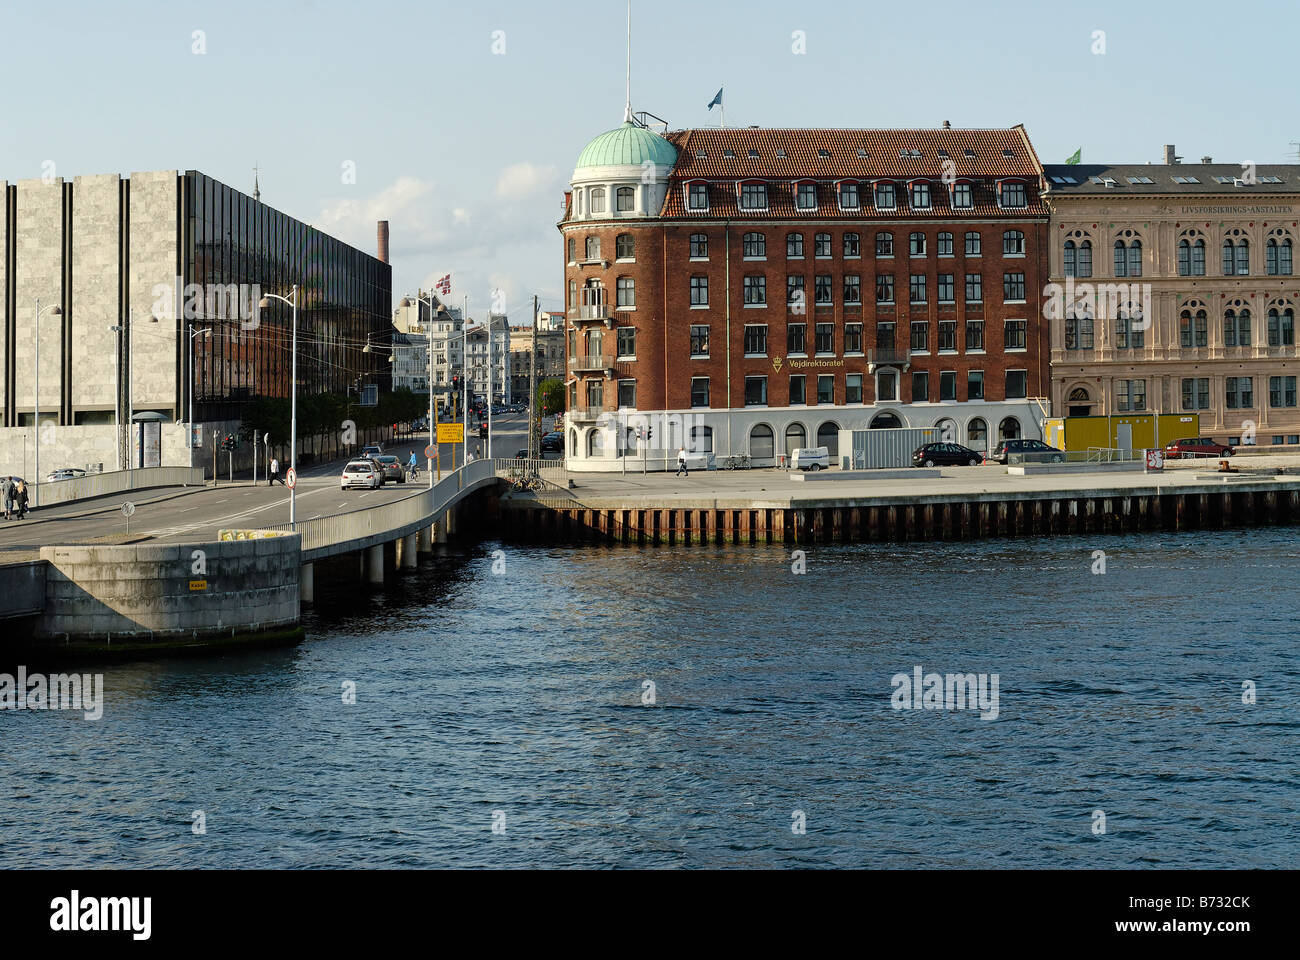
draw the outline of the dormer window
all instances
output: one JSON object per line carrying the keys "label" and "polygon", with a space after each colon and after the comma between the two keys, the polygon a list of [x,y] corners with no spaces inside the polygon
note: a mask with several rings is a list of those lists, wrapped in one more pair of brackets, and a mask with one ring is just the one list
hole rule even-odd
{"label": "dormer window", "polygon": [[844,181],[839,186],[839,204],[842,210],[855,210],[859,208],[859,197],[858,184],[853,181]]}
{"label": "dormer window", "polygon": [[740,193],[740,207],[744,210],[766,210],[768,206],[767,184],[750,182],[741,184]]}
{"label": "dormer window", "polygon": [[975,154],[971,149],[966,149],[964,152],[964,157],[970,159],[975,159]]}
{"label": "dormer window", "polygon": [[757,150],[749,149],[747,154],[750,159],[759,159],[759,154]]}
{"label": "dormer window", "polygon": [[596,187],[591,189],[590,210],[592,214],[603,214],[606,210],[606,191],[604,187]]}
{"label": "dormer window", "polygon": [[782,148],[777,148],[774,155],[778,158],[786,158],[787,155],[785,150]]}
{"label": "dormer window", "polygon": [[951,198],[951,206],[955,209],[968,209],[973,207],[973,195],[971,183],[965,182],[958,182],[953,184]]}
{"label": "dormer window", "polygon": [[896,206],[896,196],[895,183],[888,181],[880,181],[875,184],[875,207],[879,210],[893,210]]}
{"label": "dormer window", "polygon": [[816,210],[818,205],[817,202],[816,187],[815,183],[809,182],[801,182],[796,185],[796,205],[797,209],[807,211]]}
{"label": "dormer window", "polygon": [[1014,152],[1010,149],[1004,149],[1003,154],[1003,158],[1014,158]]}
{"label": "dormer window", "polygon": [[942,159],[950,158],[946,149],[939,149],[937,152],[937,156]]}
{"label": "dormer window", "polygon": [[914,209],[928,209],[931,207],[930,184],[925,181],[914,181],[910,186],[910,206]]}
{"label": "dormer window", "polygon": [[616,188],[616,206],[615,208],[617,212],[630,212],[635,210],[635,188],[625,186]]}
{"label": "dormer window", "polygon": [[1020,182],[1008,181],[1000,183],[1000,205],[1005,208],[1024,208],[1027,204],[1027,198],[1025,184]]}
{"label": "dormer window", "polygon": [[735,154],[733,150],[729,149],[724,149],[723,157],[727,159],[735,159]]}
{"label": "dormer window", "polygon": [[857,153],[858,158],[863,159],[869,159],[869,155],[868,151],[864,148],[858,148]]}
{"label": "dormer window", "polygon": [[702,149],[698,149],[696,155],[696,159],[706,159],[708,155],[706,150]]}
{"label": "dormer window", "polygon": [[689,211],[707,211],[709,208],[707,184],[702,182],[687,184],[687,205]]}
{"label": "dormer window", "polygon": [[830,152],[825,149],[818,149],[818,159],[822,159],[824,160],[830,158]]}

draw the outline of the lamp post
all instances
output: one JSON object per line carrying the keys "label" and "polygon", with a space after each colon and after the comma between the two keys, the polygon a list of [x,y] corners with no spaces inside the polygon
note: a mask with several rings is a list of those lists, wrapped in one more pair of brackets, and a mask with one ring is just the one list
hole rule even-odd
{"label": "lamp post", "polygon": [[[188,437],[187,446],[190,450],[189,459],[189,465],[193,468],[194,408],[194,383],[195,349],[194,338],[200,334],[207,338],[211,337],[211,327],[193,330],[193,320],[188,321],[190,329],[189,336],[189,408],[187,424]],[[254,472],[256,468],[256,454],[254,460]]]}
{"label": "lamp post", "polygon": [[34,394],[33,404],[34,408],[33,433],[34,437],[34,476],[32,480],[33,506],[39,508],[39,492],[40,478],[39,459],[40,439],[39,432],[40,428],[39,413],[40,402],[39,391],[39,357],[40,335],[39,321],[42,313],[46,309],[54,316],[62,316],[61,307],[57,304],[48,305],[43,311],[40,305],[40,300],[36,297],[35,306],[34,339],[35,337]]}
{"label": "lamp post", "polygon": [[[290,468],[296,472],[296,437],[297,351],[297,318],[298,284],[293,284],[289,298],[273,294],[265,294],[259,302],[259,309],[266,309],[270,307],[270,300],[275,299],[290,305],[292,309],[291,374],[291,437]],[[290,487],[290,527],[296,529],[296,489]]]}

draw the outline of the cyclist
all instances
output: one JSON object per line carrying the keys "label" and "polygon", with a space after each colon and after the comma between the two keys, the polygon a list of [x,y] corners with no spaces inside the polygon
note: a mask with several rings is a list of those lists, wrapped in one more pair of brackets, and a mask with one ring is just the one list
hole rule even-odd
{"label": "cyclist", "polygon": [[411,450],[407,466],[408,471],[412,477],[418,477],[418,462],[414,451]]}

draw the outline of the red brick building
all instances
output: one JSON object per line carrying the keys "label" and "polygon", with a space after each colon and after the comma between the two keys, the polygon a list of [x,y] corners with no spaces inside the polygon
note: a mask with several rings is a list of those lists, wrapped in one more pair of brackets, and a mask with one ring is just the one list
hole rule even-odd
{"label": "red brick building", "polygon": [[[1040,436],[1049,357],[1043,309],[1048,211],[1040,196],[1042,168],[1022,127],[992,130],[694,129],[658,135],[630,121],[592,142],[578,159],[562,222],[567,293],[568,457],[574,469],[621,470],[620,456],[671,462],[679,444],[720,457],[744,452],[762,466],[800,446],[837,446],[838,430],[874,426],[937,426],[946,438],[983,450],[1003,436]],[[646,451],[637,427],[653,431]]]}

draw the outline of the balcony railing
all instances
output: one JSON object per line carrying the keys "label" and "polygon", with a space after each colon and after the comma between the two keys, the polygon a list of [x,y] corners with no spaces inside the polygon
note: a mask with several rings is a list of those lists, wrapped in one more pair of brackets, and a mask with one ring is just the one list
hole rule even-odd
{"label": "balcony railing", "polygon": [[606,302],[598,303],[584,303],[569,311],[570,316],[575,320],[580,322],[587,321],[603,322],[610,325],[614,318],[614,312],[611,306]]}
{"label": "balcony railing", "polygon": [[572,423],[594,422],[603,414],[607,412],[601,408],[589,407],[587,408],[576,408],[567,412],[566,416]]}
{"label": "balcony railing", "polygon": [[574,372],[603,372],[614,368],[614,364],[612,359],[599,355],[586,355],[569,358],[569,369]]}
{"label": "balcony railing", "polygon": [[897,348],[885,347],[868,351],[868,365],[871,372],[881,366],[898,366],[905,369],[910,366],[910,356],[908,352]]}

